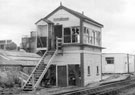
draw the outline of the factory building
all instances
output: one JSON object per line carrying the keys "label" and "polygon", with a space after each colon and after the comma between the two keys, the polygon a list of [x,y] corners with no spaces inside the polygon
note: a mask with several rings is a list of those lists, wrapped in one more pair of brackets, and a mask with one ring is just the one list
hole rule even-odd
{"label": "factory building", "polygon": [[135,56],[130,54],[122,53],[103,53],[102,56],[102,66],[103,70],[102,68],[103,73],[111,73],[109,74],[114,73],[131,73],[135,72]]}
{"label": "factory building", "polygon": [[[40,85],[45,85],[48,83],[54,86],[64,87],[69,86],[85,86],[93,82],[100,81],[101,79],[101,62],[102,58],[101,54],[103,49],[101,45],[101,37],[103,25],[95,21],[81,13],[78,12],[70,9],[62,5],[61,5],[45,17],[41,19],[36,22],[37,30],[37,35],[36,46],[35,48],[36,52],[42,52],[43,56],[33,72],[29,77],[27,81],[24,85],[23,88],[26,90],[30,89],[30,85],[30,84],[33,78],[34,82],[32,82],[32,90]],[[43,69],[44,64],[46,64],[44,68]],[[41,71],[40,75],[39,71]],[[38,74],[38,76],[35,75]]]}

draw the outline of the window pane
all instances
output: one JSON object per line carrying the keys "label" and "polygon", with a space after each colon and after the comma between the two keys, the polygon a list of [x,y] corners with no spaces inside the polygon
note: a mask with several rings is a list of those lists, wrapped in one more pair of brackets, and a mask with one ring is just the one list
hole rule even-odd
{"label": "window pane", "polygon": [[100,46],[101,44],[101,33],[98,31],[96,31],[96,45]]}
{"label": "window pane", "polygon": [[37,37],[37,48],[42,48],[47,46],[47,37]]}
{"label": "window pane", "polygon": [[77,27],[73,27],[72,30],[72,43],[79,43],[80,39],[79,28]]}
{"label": "window pane", "polygon": [[95,45],[95,31],[93,29],[92,34],[92,44]]}
{"label": "window pane", "polygon": [[114,57],[106,57],[106,60],[107,64],[114,64]]}
{"label": "window pane", "polygon": [[84,40],[84,43],[88,43],[89,41],[89,37],[86,35],[85,34],[83,40],[84,38],[83,42]]}
{"label": "window pane", "polygon": [[86,27],[84,27],[84,35],[86,32]]}
{"label": "window pane", "polygon": [[64,43],[71,43],[71,39],[70,35],[68,36],[69,35],[65,36],[64,37]]}
{"label": "window pane", "polygon": [[77,35],[72,35],[72,40],[73,44],[75,42],[77,42]]}
{"label": "window pane", "polygon": [[71,35],[71,33],[70,28],[64,28],[64,35]]}

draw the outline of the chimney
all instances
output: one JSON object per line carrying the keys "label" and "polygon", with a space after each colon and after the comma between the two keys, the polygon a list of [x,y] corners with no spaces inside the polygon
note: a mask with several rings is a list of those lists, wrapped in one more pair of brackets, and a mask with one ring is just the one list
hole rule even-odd
{"label": "chimney", "polygon": [[82,11],[82,15],[84,15],[84,11]]}

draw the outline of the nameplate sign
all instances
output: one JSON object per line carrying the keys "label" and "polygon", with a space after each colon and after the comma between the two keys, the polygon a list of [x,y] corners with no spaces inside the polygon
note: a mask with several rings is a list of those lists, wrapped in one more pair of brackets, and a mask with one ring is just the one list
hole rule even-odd
{"label": "nameplate sign", "polygon": [[62,18],[63,17],[59,18],[54,18],[53,21],[68,21],[70,19],[68,17]]}

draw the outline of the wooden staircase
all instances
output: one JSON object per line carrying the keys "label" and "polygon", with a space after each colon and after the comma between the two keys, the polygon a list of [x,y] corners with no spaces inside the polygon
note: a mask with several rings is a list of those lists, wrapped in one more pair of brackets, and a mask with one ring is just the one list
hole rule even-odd
{"label": "wooden staircase", "polygon": [[58,52],[60,45],[59,47],[60,43],[58,43],[63,41],[59,41],[62,39],[60,38],[59,37],[56,41],[56,49],[54,50],[49,51],[47,50],[42,57],[36,66],[31,74],[27,80],[27,82],[23,85],[22,89],[25,91],[31,91],[36,89],[39,85],[44,76],[47,72],[47,71],[50,66],[53,59],[57,53],[57,50]]}

